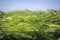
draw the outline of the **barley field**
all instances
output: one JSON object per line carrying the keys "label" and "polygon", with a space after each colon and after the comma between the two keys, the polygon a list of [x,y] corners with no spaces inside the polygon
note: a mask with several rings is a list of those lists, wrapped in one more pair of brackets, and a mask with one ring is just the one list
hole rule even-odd
{"label": "barley field", "polygon": [[0,11],[0,40],[60,40],[60,11],[59,10],[55,10],[51,9],[53,10],[40,11],[42,10],[38,11],[26,10],[20,11],[22,10],[18,11],[20,10],[16,11],[8,11],[6,12]]}

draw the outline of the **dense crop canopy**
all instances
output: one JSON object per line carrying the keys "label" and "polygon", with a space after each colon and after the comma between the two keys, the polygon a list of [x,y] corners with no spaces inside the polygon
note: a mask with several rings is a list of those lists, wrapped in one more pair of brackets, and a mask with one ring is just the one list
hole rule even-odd
{"label": "dense crop canopy", "polygon": [[[7,36],[7,39],[10,39],[8,38],[8,35],[9,37],[12,35],[13,36],[16,38],[16,40],[20,40],[20,39],[23,40],[23,39],[27,39],[28,40],[28,39],[30,40],[31,39],[31,40],[55,40],[56,39],[56,40],[59,39],[60,36],[60,31],[59,31],[60,30],[60,11],[56,11],[56,10],[48,10],[48,11],[30,11],[30,10],[25,10],[25,11],[0,12],[0,33],[1,35],[0,35],[0,39],[3,39],[5,36]],[[59,35],[59,36],[56,36],[56,35]],[[19,38],[21,38],[19,39]],[[10,36],[9,35],[10,35]],[[19,36],[19,37],[18,37]],[[11,38],[12,39],[12,38]],[[23,39],[22,38],[23,38]]]}

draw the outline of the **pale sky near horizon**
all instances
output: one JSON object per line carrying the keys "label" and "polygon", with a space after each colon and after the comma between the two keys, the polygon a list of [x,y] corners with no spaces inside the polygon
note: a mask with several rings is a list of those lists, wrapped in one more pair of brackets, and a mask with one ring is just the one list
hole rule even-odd
{"label": "pale sky near horizon", "polygon": [[59,10],[60,8],[60,0],[0,0],[0,10],[5,11],[18,10],[26,10],[24,9],[33,10],[44,10],[51,9],[55,9]]}

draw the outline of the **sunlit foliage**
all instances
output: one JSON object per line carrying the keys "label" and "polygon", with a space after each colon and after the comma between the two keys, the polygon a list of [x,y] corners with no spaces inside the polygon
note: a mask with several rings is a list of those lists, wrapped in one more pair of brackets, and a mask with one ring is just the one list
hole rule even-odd
{"label": "sunlit foliage", "polygon": [[0,12],[0,39],[3,40],[59,40],[60,38],[60,11],[54,10],[40,11],[33,11],[29,10],[25,10],[23,11],[18,11],[4,12]]}

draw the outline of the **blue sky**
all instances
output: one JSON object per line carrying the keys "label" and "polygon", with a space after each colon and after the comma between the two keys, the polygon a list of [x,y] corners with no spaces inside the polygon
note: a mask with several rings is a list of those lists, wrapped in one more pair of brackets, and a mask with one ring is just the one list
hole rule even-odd
{"label": "blue sky", "polygon": [[59,10],[60,8],[60,0],[0,0],[0,10],[6,11],[17,10],[26,10],[24,9],[33,10],[44,10],[51,9],[55,9]]}

